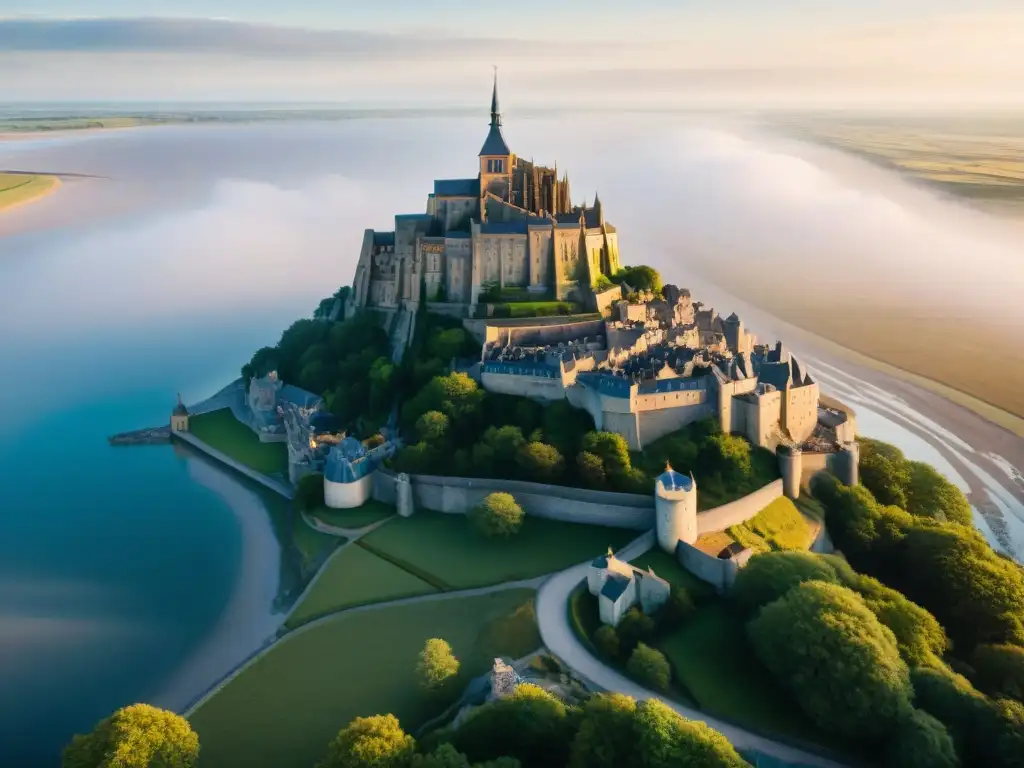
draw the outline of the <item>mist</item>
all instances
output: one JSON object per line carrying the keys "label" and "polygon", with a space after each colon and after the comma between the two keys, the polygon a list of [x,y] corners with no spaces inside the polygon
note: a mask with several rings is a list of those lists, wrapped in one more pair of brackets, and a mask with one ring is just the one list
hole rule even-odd
{"label": "mist", "polygon": [[[433,179],[474,175],[483,120],[357,120],[328,125],[146,129],[71,145],[17,152],[17,167],[98,172],[110,178],[87,188],[141,199],[131,215],[85,218],[72,229],[0,239],[0,262],[5,273],[0,331],[20,337],[49,333],[70,312],[76,319],[70,334],[185,318],[292,311],[307,315],[319,299],[351,281],[364,228],[391,229],[393,214],[423,211]],[[866,312],[880,298],[916,301],[934,313],[983,318],[1018,328],[1024,323],[1017,301],[1024,284],[1020,225],[979,213],[859,160],[785,138],[749,122],[708,124],[667,118],[507,119],[507,139],[525,155],[568,169],[576,202],[591,201],[599,189],[608,219],[619,228],[624,261],[658,265],[667,280],[684,283],[687,275],[707,278],[726,289],[760,283],[768,290],[783,283],[820,295],[841,292],[864,302]]]}

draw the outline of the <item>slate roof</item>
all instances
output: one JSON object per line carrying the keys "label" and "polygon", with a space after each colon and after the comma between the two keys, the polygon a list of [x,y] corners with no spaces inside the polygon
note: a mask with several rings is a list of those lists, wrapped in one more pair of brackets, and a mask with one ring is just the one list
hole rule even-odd
{"label": "slate roof", "polygon": [[608,564],[608,555],[601,555],[592,561],[591,565],[596,568],[607,568]]}
{"label": "slate roof", "polygon": [[501,131],[500,125],[492,124],[487,137],[480,151],[479,156],[507,156],[512,154],[505,140]]}
{"label": "slate roof", "polygon": [[434,180],[434,194],[438,197],[480,197],[480,189],[479,178],[472,178],[468,179],[458,179]]}
{"label": "slate roof", "polygon": [[668,467],[658,478],[659,482],[668,490],[681,490],[688,491],[692,490],[693,484],[692,478],[677,472]]}
{"label": "slate roof", "polygon": [[605,582],[601,591],[601,596],[608,598],[614,602],[618,600],[629,586],[631,579],[621,574],[609,574]]}
{"label": "slate roof", "polygon": [[377,232],[375,231],[373,235],[373,244],[377,246],[394,246],[395,242],[395,232]]}
{"label": "slate roof", "polygon": [[528,222],[524,219],[505,222],[486,222],[481,225],[481,234],[527,234]]}

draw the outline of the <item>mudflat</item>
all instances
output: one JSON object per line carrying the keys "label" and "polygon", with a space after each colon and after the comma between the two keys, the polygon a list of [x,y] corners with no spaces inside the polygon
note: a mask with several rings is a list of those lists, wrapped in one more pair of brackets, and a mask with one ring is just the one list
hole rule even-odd
{"label": "mudflat", "polygon": [[34,202],[60,189],[61,181],[57,176],[14,173],[0,173],[0,214],[14,208]]}

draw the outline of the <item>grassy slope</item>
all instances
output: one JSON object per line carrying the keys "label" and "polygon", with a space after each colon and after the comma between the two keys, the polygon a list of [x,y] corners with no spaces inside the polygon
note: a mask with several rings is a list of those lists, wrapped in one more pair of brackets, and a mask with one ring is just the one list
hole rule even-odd
{"label": "grassy slope", "polygon": [[310,516],[330,525],[342,528],[356,529],[368,526],[386,518],[396,513],[395,507],[375,500],[370,500],[360,507],[352,509],[332,509],[325,507],[320,507],[310,512]]}
{"label": "grassy slope", "polygon": [[289,618],[286,626],[294,628],[315,618],[344,608],[430,593],[436,591],[431,585],[411,574],[357,546],[350,546],[334,556],[319,576],[315,584]]}
{"label": "grassy slope", "polygon": [[451,644],[466,676],[485,673],[496,656],[521,657],[541,646],[532,608],[533,590],[513,590],[482,596],[391,608],[339,617],[283,639],[271,652],[236,678],[189,718],[202,743],[200,768],[308,768],[321,758],[330,739],[354,717],[390,712],[398,716],[406,730],[412,730],[435,714],[435,706],[418,690],[414,672],[417,655],[429,637],[442,637]]}
{"label": "grassy slope", "polygon": [[0,211],[33,200],[46,194],[60,184],[59,178],[52,176],[16,174],[0,174]]}
{"label": "grassy slope", "polygon": [[189,431],[196,437],[211,446],[256,471],[271,476],[287,475],[287,449],[284,443],[262,443],[256,435],[244,424],[235,419],[230,409],[222,409],[217,411],[190,417]]}
{"label": "grassy slope", "polygon": [[730,527],[727,532],[737,541],[758,551],[807,549],[811,543],[811,532],[804,518],[792,500],[785,497],[780,497],[771,503],[754,517],[743,524]]}
{"label": "grassy slope", "polygon": [[477,535],[463,515],[450,515],[420,510],[414,517],[395,519],[361,539],[360,543],[396,562],[410,566],[408,570],[426,572],[435,577],[437,583],[452,589],[465,589],[533,577],[553,572],[592,558],[606,551],[609,546],[618,548],[637,537],[638,532],[594,526],[579,525],[531,517],[526,518],[519,533],[508,540],[489,540]]}

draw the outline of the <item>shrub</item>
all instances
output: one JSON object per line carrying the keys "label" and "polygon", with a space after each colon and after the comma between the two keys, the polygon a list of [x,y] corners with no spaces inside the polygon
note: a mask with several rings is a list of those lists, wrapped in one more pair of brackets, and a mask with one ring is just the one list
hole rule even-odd
{"label": "shrub", "polygon": [[990,696],[1011,698],[1024,702],[1024,647],[1009,645],[981,645],[976,648],[971,658],[975,673],[973,679],[978,687]]}
{"label": "shrub", "polygon": [[632,652],[627,663],[627,672],[639,683],[656,691],[663,692],[667,690],[671,677],[671,668],[665,656],[659,651],[640,642]]}
{"label": "shrub", "polygon": [[135,704],[121,709],[99,722],[92,732],[86,735],[76,735],[64,750],[62,757],[62,768],[98,768],[115,765],[119,768],[148,768],[153,765],[162,768],[192,768],[197,762],[199,751],[199,740],[189,723],[179,715],[145,704]]}
{"label": "shrub", "polygon": [[320,763],[319,768],[405,768],[411,760],[415,750],[415,739],[403,731],[398,720],[394,715],[389,714],[355,719],[339,732],[328,748],[328,756]]}
{"label": "shrub", "polygon": [[541,442],[530,442],[520,448],[517,454],[516,461],[523,476],[532,481],[548,483],[557,481],[563,474],[565,465],[563,457],[554,447]]}
{"label": "shrub", "polygon": [[882,625],[857,594],[845,587],[812,580],[793,587],[785,596],[766,606],[748,625],[748,633],[757,656],[783,686],[790,690],[804,711],[820,728],[854,738],[875,738],[883,736],[910,710],[911,691],[906,663],[901,659],[893,633]]}
{"label": "shrub", "polygon": [[878,441],[863,438],[858,441],[861,449],[859,468],[860,481],[881,505],[894,505],[905,509],[907,500],[905,488],[910,484],[910,471],[904,456],[898,448]]}
{"label": "shrub", "polygon": [[932,518],[968,526],[973,525],[973,519],[970,505],[962,491],[925,462],[908,462],[909,472],[909,482],[906,488],[907,511],[916,516]]}
{"label": "shrub", "polygon": [[681,586],[671,585],[669,599],[658,610],[654,617],[656,623],[659,629],[670,630],[680,626],[696,612],[696,602],[689,592]]}
{"label": "shrub", "polygon": [[427,639],[425,646],[420,653],[416,669],[417,676],[422,687],[429,691],[436,692],[452,682],[458,674],[460,663],[453,653],[451,647],[445,640],[437,638]]}
{"label": "shrub", "polygon": [[435,444],[440,442],[446,437],[450,422],[448,416],[436,410],[431,410],[421,415],[417,420],[415,426],[416,434],[420,441],[430,444]]}
{"label": "shrub", "polygon": [[615,628],[609,625],[603,625],[594,632],[593,641],[598,651],[609,660],[614,660],[618,658],[620,650],[620,640]]}
{"label": "shrub", "polygon": [[817,555],[808,552],[781,551],[759,554],[751,558],[745,567],[738,572],[730,595],[746,613],[751,614],[788,593],[791,588],[801,583],[814,580],[838,583],[838,578],[834,567]]}
{"label": "shrub", "polygon": [[916,768],[921,765],[931,768],[959,768],[960,762],[952,738],[942,723],[932,716],[920,710],[911,710],[910,714],[901,721],[891,737],[886,750],[886,767],[891,768]]}
{"label": "shrub", "polygon": [[725,737],[702,722],[686,720],[659,700],[650,699],[637,705],[633,732],[637,762],[645,768],[749,768],[747,762],[741,758]]}
{"label": "shrub", "polygon": [[584,451],[579,453],[576,461],[578,474],[580,478],[587,487],[595,489],[605,489],[607,482],[607,478],[602,459],[595,454]]}
{"label": "shrub", "polygon": [[322,473],[311,473],[302,477],[297,484],[293,502],[295,509],[302,511],[307,511],[315,509],[324,505],[324,478]]}
{"label": "shrub", "polygon": [[533,684],[519,684],[508,697],[487,703],[471,713],[466,720],[453,734],[453,745],[474,762],[505,756],[516,758],[526,766],[542,768],[563,768],[568,760],[570,742],[572,735],[566,707],[558,698]]}
{"label": "shrub", "polygon": [[628,445],[624,437],[614,432],[595,431],[586,434],[581,442],[583,451],[595,455],[601,459],[605,473],[609,478],[626,474],[631,468],[631,462]]}
{"label": "shrub", "polygon": [[470,521],[481,534],[490,538],[507,538],[517,533],[521,526],[524,518],[524,513],[511,494],[498,492],[489,494],[481,504],[470,510],[469,515]]}
{"label": "shrub", "polygon": [[625,283],[635,290],[640,291],[650,291],[656,294],[662,294],[663,284],[660,273],[652,267],[645,265],[635,265],[621,268],[610,280],[619,284]]}
{"label": "shrub", "polygon": [[653,619],[634,606],[621,619],[617,627],[617,632],[620,639],[620,648],[623,654],[630,654],[641,641],[649,640],[655,631],[655,624]]}

